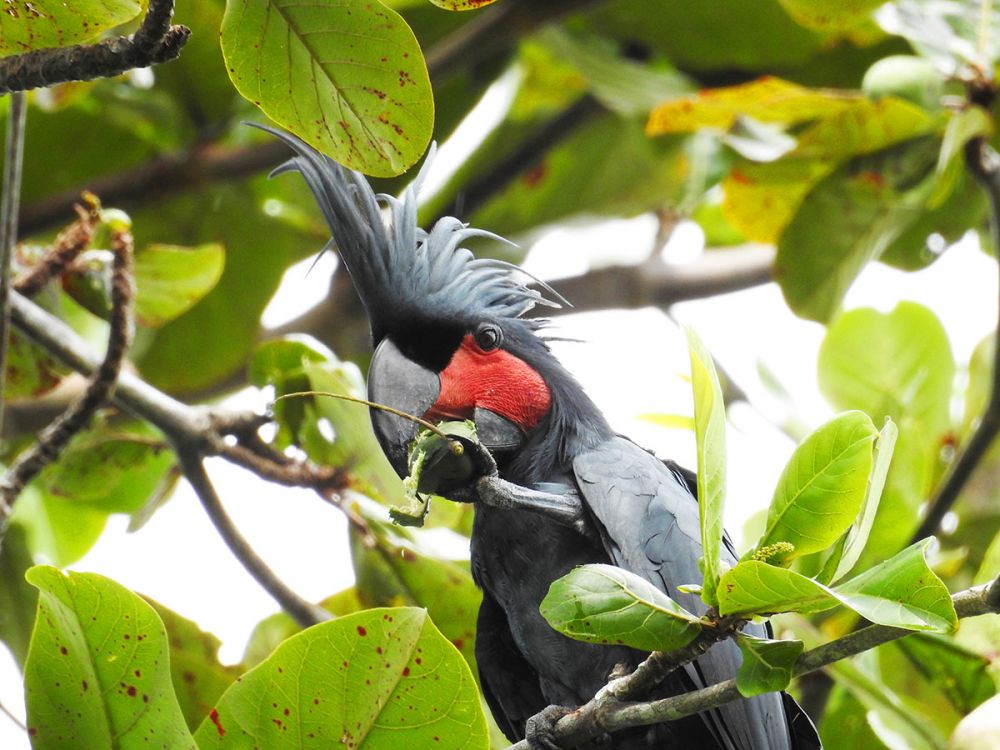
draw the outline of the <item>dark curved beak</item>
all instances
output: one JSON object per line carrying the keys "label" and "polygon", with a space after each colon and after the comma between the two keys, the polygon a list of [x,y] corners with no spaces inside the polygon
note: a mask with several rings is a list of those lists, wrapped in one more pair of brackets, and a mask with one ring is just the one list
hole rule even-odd
{"label": "dark curved beak", "polygon": [[[437,374],[423,367],[405,356],[390,339],[383,339],[376,349],[370,364],[368,379],[369,400],[421,418],[437,400],[440,392],[440,382]],[[416,422],[373,407],[370,411],[375,434],[385,454],[400,477],[408,475],[407,452],[420,427]]]}
{"label": "dark curved beak", "polygon": [[[385,338],[377,347],[370,365],[368,377],[369,400],[408,414],[436,421],[426,413],[437,401],[440,394],[440,379],[436,373],[423,367],[405,356],[391,339]],[[408,476],[408,450],[420,427],[415,421],[373,407],[370,411],[375,434],[385,454],[400,477]],[[489,410],[476,408],[472,416],[476,426],[478,440],[492,452],[504,452],[516,450],[524,444],[525,436],[519,427],[505,418]]]}

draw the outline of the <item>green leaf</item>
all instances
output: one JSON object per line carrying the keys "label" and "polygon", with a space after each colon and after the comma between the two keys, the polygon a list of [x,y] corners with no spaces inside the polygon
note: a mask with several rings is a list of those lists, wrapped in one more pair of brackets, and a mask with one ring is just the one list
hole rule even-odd
{"label": "green leaf", "polygon": [[989,399],[992,386],[995,355],[995,335],[991,333],[982,339],[974,349],[969,361],[967,382],[964,398],[963,418],[961,432],[964,439],[968,439],[978,424],[984,413]]}
{"label": "green leaf", "polygon": [[815,431],[796,449],[779,479],[769,510],[764,534],[748,557],[763,548],[782,542],[790,543],[793,547],[787,553],[769,560],[776,564],[786,564],[796,557],[826,549],[844,533],[854,520],[862,504],[872,464],[872,445],[877,432],[869,417],[861,411],[851,411],[840,415]]}
{"label": "green leaf", "polygon": [[488,748],[487,730],[473,676],[463,659],[434,626],[426,612],[416,608],[371,609],[317,625],[284,641],[273,654],[229,688],[196,733],[199,749],[265,747],[270,750],[326,748],[339,743],[348,748],[369,747],[401,748],[436,747]]}
{"label": "green leaf", "polygon": [[834,583],[850,572],[859,559],[871,533],[875,520],[887,477],[898,434],[898,427],[888,418],[878,437],[875,446],[875,458],[858,518],[847,532],[845,543],[830,581]]}
{"label": "green leaf", "polygon": [[34,564],[27,542],[27,536],[21,524],[14,523],[8,527],[0,549],[0,639],[9,649],[18,664],[23,667],[28,648],[35,616],[37,591],[25,581],[25,572]]}
{"label": "green leaf", "polygon": [[836,594],[853,609],[874,623],[904,628],[948,633],[958,628],[958,620],[948,589],[928,565],[925,556],[930,539],[926,539],[907,548],[886,561],[835,587]]}
{"label": "green leaf", "polygon": [[540,606],[540,612],[554,629],[574,639],[593,643],[625,645],[648,651],[678,649],[693,640],[701,630],[699,619],[643,578],[615,566],[600,564],[590,564],[578,567],[552,583]]}
{"label": "green leaf", "polygon": [[441,8],[453,11],[461,11],[474,10],[492,4],[496,0],[430,0],[431,3]]}
{"label": "green leaf", "polygon": [[11,332],[8,344],[6,364],[6,379],[4,383],[3,398],[14,399],[22,397],[37,397],[54,389],[62,380],[67,371],[54,360],[16,332]]}
{"label": "green leaf", "polygon": [[737,688],[742,696],[749,697],[768,692],[780,691],[787,688],[792,678],[792,671],[796,661],[804,649],[803,642],[796,640],[773,640],[756,638],[741,634],[736,639],[744,658],[736,677]]}
{"label": "green leaf", "polygon": [[33,747],[39,750],[88,747],[93,748],[156,746],[176,748],[195,748],[195,743],[187,729],[170,682],[166,632],[155,611],[138,596],[100,574],[64,573],[47,566],[36,566],[27,573],[28,581],[40,590],[39,609],[25,670],[27,719]]}
{"label": "green leaf", "polygon": [[108,513],[133,513],[141,509],[158,488],[175,462],[173,454],[164,441],[126,433],[90,432],[82,435],[63,452],[55,463],[49,465],[35,481],[48,498],[68,501],[78,507],[85,506]]}
{"label": "green leaf", "polygon": [[[919,181],[931,174],[938,147],[930,138],[920,138],[874,154],[852,159],[813,186],[803,200],[794,216],[781,235],[775,262],[775,274],[787,303],[800,316],[820,322],[828,322],[838,311],[844,296],[857,275],[869,261],[877,259],[899,235],[919,217],[933,183]],[[815,232],[816,226],[824,226],[829,231]]]}
{"label": "green leaf", "polygon": [[739,563],[723,575],[718,586],[719,612],[724,615],[735,614],[743,615],[762,614],[791,611],[803,613],[817,612],[832,608],[838,604],[838,599],[831,590],[821,584],[794,571],[754,560],[747,560]]}
{"label": "green leaf", "polygon": [[798,145],[788,158],[815,158],[839,162],[850,157],[873,153],[928,133],[934,123],[928,114],[913,104],[895,97],[885,97],[875,101],[862,99],[817,121],[798,135]]}
{"label": "green leaf", "polygon": [[990,659],[974,652],[945,637],[929,634],[915,634],[899,640],[895,644],[906,656],[917,671],[929,682],[943,692],[959,714],[967,714],[995,694],[997,689],[990,674]]}
{"label": "green leaf", "polygon": [[382,507],[360,505],[361,511],[369,525],[375,544],[353,532],[351,536],[351,549],[356,577],[357,599],[366,607],[409,605],[423,607],[439,626],[443,635],[458,649],[475,673],[475,629],[482,596],[473,581],[467,562],[443,559],[433,555],[420,545],[421,535],[385,521],[385,511]]}
{"label": "green leaf", "polygon": [[224,691],[244,671],[239,667],[222,665],[217,657],[221,641],[214,635],[204,631],[194,622],[151,600],[146,599],[162,620],[168,634],[170,671],[173,687],[188,728],[193,731],[200,725]]}
{"label": "green leaf", "polygon": [[375,0],[343,0],[334,4],[304,4],[288,0],[247,1],[230,0],[222,24],[222,47],[229,75],[238,91],[276,122],[344,165],[374,176],[395,176],[412,166],[426,149],[433,127],[434,104],[427,69],[418,42],[402,17]]}
{"label": "green leaf", "polygon": [[135,309],[137,320],[140,324],[151,327],[157,327],[185,313],[215,287],[223,272],[225,252],[222,246],[216,242],[192,248],[170,245],[155,244],[147,246],[135,256],[135,280],[136,286]]}
{"label": "green leaf", "polygon": [[0,17],[0,56],[22,53],[45,48],[70,46],[96,38],[109,29],[133,19],[142,12],[143,4],[134,0],[75,0],[71,3],[54,0],[32,0],[32,2],[6,2]]}
{"label": "green leaf", "polygon": [[22,493],[16,503],[12,520],[22,525],[27,535],[29,548],[40,558],[62,567],[72,564],[89,551],[103,531],[108,519],[108,512],[68,500],[52,497],[31,484]]}
{"label": "green leaf", "polygon": [[688,340],[692,375],[697,458],[697,483],[702,549],[703,599],[710,607],[716,604],[715,593],[720,577],[719,557],[723,532],[723,519],[726,485],[726,438],[725,407],[720,384],[711,356],[693,329],[685,329]]}
{"label": "green leaf", "polygon": [[833,2],[826,0],[779,0],[791,17],[806,27],[824,31],[847,31],[871,19],[872,12],[878,7],[883,4],[881,0],[840,0]]}
{"label": "green leaf", "polygon": [[759,121],[793,124],[828,116],[848,106],[860,98],[856,93],[811,89],[771,76],[766,76],[745,84],[704,90],[694,95],[665,102],[652,112],[647,123],[647,133],[652,136],[673,133],[693,132],[706,127],[725,129],[732,127],[739,117],[750,117]]}
{"label": "green leaf", "polygon": [[900,302],[890,313],[882,313],[870,308],[855,309],[844,314],[830,325],[820,348],[817,369],[820,388],[828,400],[838,409],[861,409],[877,421],[889,416],[903,428],[903,421],[914,419],[929,436],[936,436],[950,428],[949,404],[955,372],[955,366],[948,337],[936,315],[926,307],[912,302]]}

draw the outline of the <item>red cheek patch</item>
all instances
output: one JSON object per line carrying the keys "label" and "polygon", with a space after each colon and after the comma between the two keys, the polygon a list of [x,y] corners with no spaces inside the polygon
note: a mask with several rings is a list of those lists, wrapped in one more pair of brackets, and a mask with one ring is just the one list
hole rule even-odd
{"label": "red cheek patch", "polygon": [[509,420],[526,432],[534,428],[549,411],[551,396],[548,388],[541,376],[522,360],[510,353],[501,349],[485,352],[478,347],[471,335],[467,335],[447,366],[440,374],[441,391],[438,399],[425,416],[434,419],[448,418],[457,419],[472,418],[475,407],[487,409]]}

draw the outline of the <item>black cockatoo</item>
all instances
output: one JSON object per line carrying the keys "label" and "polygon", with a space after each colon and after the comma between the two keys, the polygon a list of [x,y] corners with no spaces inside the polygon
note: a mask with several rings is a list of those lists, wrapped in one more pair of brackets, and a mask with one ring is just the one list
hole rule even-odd
{"label": "black cockatoo", "polygon": [[[399,198],[374,194],[364,177],[337,164],[294,137],[269,129],[297,154],[274,172],[300,171],[312,190],[366,310],[375,349],[368,377],[370,399],[430,420],[473,419],[517,507],[501,508],[477,502],[471,544],[472,572],[484,595],[477,623],[476,652],[483,691],[499,726],[511,740],[527,737],[536,747],[550,741],[543,721],[528,721],[548,706],[578,706],[595,696],[617,663],[637,664],[645,655],[632,649],[586,644],[555,632],[539,614],[539,604],[553,581],[584,563],[611,563],[642,576],[695,613],[706,610],[697,598],[677,592],[677,586],[702,580],[697,562],[701,554],[698,513],[691,476],[616,434],[573,376],[563,368],[539,334],[544,322],[522,317],[536,305],[553,303],[518,281],[515,267],[497,260],[477,259],[460,245],[471,236],[490,235],[449,217],[439,220],[428,233],[417,226],[416,198],[422,175]],[[602,740],[601,747],[772,750],[820,747],[812,723],[789,696],[776,693],[740,700],[681,721],[626,731]],[[658,694],[675,694],[733,677],[742,658],[736,644],[726,640],[668,679]],[[371,413],[378,440],[399,474],[407,473],[407,448],[417,429],[413,423],[378,410]],[[548,512],[533,507],[532,491],[544,491]],[[748,633],[765,636],[764,627],[747,626]]]}

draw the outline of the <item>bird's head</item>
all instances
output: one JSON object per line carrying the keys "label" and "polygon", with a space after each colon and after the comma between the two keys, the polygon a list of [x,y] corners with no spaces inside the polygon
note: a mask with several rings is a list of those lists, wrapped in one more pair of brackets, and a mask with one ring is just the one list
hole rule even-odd
{"label": "bird's head", "polygon": [[[265,128],[288,144],[297,155],[274,172],[298,171],[304,176],[327,220],[335,242],[367,312],[375,350],[367,378],[370,400],[428,420],[472,419],[480,441],[499,458],[516,453],[550,414],[553,396],[544,373],[555,361],[544,342],[536,334],[541,322],[521,317],[537,304],[559,305],[518,281],[519,269],[502,261],[476,258],[461,244],[472,236],[496,236],[470,227],[451,217],[440,219],[429,232],[416,227],[416,197],[422,173],[399,199],[373,193],[364,177],[333,162],[293,136]],[[397,472],[407,474],[407,449],[417,430],[414,421],[374,408],[371,415],[378,441]],[[560,298],[543,284],[550,297]]]}

